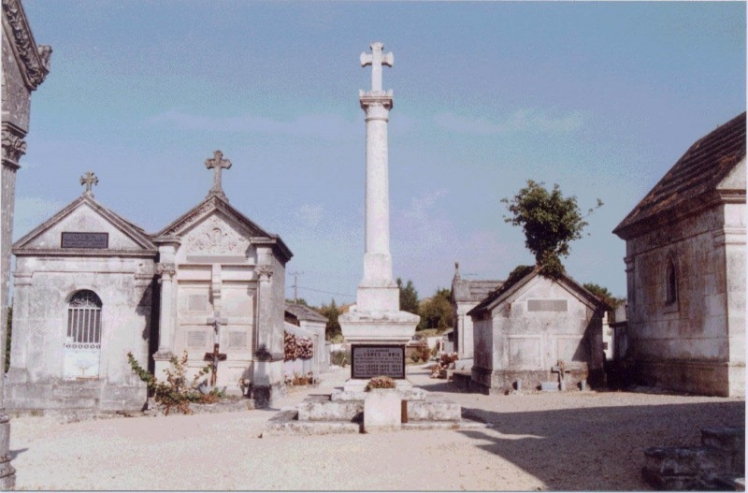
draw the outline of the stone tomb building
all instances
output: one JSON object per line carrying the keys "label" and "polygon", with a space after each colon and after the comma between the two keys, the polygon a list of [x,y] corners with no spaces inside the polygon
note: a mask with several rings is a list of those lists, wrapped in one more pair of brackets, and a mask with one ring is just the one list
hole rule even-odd
{"label": "stone tomb building", "polygon": [[474,354],[473,325],[472,318],[466,314],[474,308],[491,293],[502,286],[503,280],[470,280],[462,278],[459,271],[459,264],[455,262],[455,273],[452,281],[450,302],[452,306],[454,323],[452,337],[455,344],[454,349],[461,360],[472,359]]}
{"label": "stone tomb building", "polygon": [[11,359],[6,396],[10,409],[90,409],[108,411],[141,409],[146,399],[145,387],[127,364],[128,351],[144,366],[149,363],[160,378],[171,357],[188,353],[188,367],[196,371],[207,364],[217,342],[220,356],[216,385],[236,394],[250,390],[258,405],[266,405],[274,389],[282,385],[285,264],[293,255],[278,236],[266,232],[231,206],[221,187],[220,172],[231,165],[218,151],[205,165],[214,169],[214,185],[205,200],[156,234],[150,234],[95,201],[90,190],[96,178],[87,172],[85,193],[64,209],[15,243],[13,252],[17,257]]}
{"label": "stone tomb building", "polygon": [[746,114],[743,113],[695,142],[655,186],[616,228],[613,232],[626,241],[627,307],[629,350],[634,364],[635,378],[639,384],[707,395],[728,396],[745,396],[746,233],[745,205],[746,201]]}
{"label": "stone tomb building", "polygon": [[515,282],[509,280],[500,288],[492,293],[467,314],[472,317],[474,329],[474,361],[471,377],[472,383],[485,392],[503,392],[515,388],[517,380],[523,389],[536,389],[542,382],[559,381],[559,365],[564,367],[564,378],[568,389],[584,380],[594,384],[601,382],[603,378],[602,322],[605,306],[602,301],[567,276],[554,280],[543,277],[536,268],[529,271]]}

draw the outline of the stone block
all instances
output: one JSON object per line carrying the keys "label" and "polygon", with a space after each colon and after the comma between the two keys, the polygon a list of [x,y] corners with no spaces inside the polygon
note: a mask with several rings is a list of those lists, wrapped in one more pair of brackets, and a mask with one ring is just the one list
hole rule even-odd
{"label": "stone block", "polygon": [[332,401],[328,399],[324,401],[316,401],[308,399],[298,405],[298,421],[352,421],[358,417],[364,409],[364,405],[362,401]]}
{"label": "stone block", "polygon": [[558,382],[542,382],[541,381],[540,386],[541,391],[557,391],[559,390],[559,386]]}
{"label": "stone block", "polygon": [[402,418],[401,398],[397,391],[388,390],[373,390],[368,392],[364,404],[364,432],[369,433],[374,432],[399,430],[401,428]]}
{"label": "stone block", "polygon": [[448,421],[459,422],[461,419],[461,406],[454,402],[444,398],[433,396],[429,396],[429,398],[418,401],[407,401],[407,416],[408,422],[429,421]]}
{"label": "stone block", "polygon": [[648,473],[658,475],[663,477],[715,475],[731,469],[731,453],[711,448],[701,447],[653,447],[645,450],[645,469]]}

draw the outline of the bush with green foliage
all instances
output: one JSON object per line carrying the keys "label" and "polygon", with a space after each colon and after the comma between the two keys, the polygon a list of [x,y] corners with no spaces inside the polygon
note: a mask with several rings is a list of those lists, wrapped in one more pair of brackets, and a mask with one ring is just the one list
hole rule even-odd
{"label": "bush with green foliage", "polygon": [[224,395],[216,389],[207,394],[203,394],[197,387],[201,384],[200,379],[211,371],[210,365],[206,365],[197,372],[191,380],[187,380],[187,367],[188,355],[186,350],[181,358],[174,356],[169,360],[173,368],[163,370],[166,374],[166,380],[161,382],[139,364],[131,352],[127,353],[129,363],[132,369],[147,386],[148,390],[153,396],[156,403],[164,408],[164,414],[168,415],[172,408],[175,408],[184,414],[191,414],[190,403],[198,403],[205,404],[217,402]]}
{"label": "bush with green foliage", "polygon": [[[536,265],[541,267],[540,274],[555,279],[566,273],[560,259],[570,254],[570,242],[581,238],[583,229],[588,225],[581,213],[575,196],[564,198],[557,183],[550,192],[541,184],[528,179],[527,186],[521,189],[512,199],[505,198],[501,201],[506,204],[511,216],[504,216],[505,222],[522,227],[526,238],[525,246],[535,255]],[[589,209],[587,216],[604,204],[598,198],[596,207]]]}

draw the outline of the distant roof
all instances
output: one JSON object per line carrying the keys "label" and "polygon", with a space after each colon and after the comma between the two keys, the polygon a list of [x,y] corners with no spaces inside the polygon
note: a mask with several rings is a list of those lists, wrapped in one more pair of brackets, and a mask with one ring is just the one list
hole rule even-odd
{"label": "distant roof", "polygon": [[301,304],[290,303],[286,303],[285,310],[291,314],[299,320],[327,323],[328,319],[313,309]]}
{"label": "distant roof", "polygon": [[[746,156],[746,114],[745,112],[695,142],[645,197],[612,232],[625,239],[638,231],[643,224],[675,213],[686,203],[715,190],[720,183]],[[742,190],[745,197],[745,187],[743,183]]]}
{"label": "distant roof", "polygon": [[461,277],[459,270],[459,264],[455,262],[455,272],[452,283],[452,299],[456,302],[478,302],[482,300],[492,291],[500,288],[504,281],[500,280],[468,280]]}

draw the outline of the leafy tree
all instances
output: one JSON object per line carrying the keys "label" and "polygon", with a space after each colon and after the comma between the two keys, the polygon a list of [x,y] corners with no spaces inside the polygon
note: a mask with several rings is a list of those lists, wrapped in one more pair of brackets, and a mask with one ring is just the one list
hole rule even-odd
{"label": "leafy tree", "polygon": [[609,310],[613,310],[626,299],[614,297],[607,288],[601,286],[594,283],[586,283],[582,285],[586,289],[603,300],[603,302],[607,305]]}
{"label": "leafy tree", "polygon": [[[512,199],[504,198],[501,202],[506,203],[511,216],[504,216],[505,222],[522,227],[526,238],[525,246],[534,254],[537,265],[541,267],[541,273],[547,277],[556,278],[564,274],[565,270],[560,259],[569,255],[570,249],[569,242],[582,238],[582,232],[587,223],[581,213],[575,196],[564,198],[559,187],[556,183],[551,191],[547,190],[543,184],[528,180],[527,186],[521,189]],[[587,216],[604,204],[598,198],[596,207],[589,209]]]}
{"label": "leafy tree", "polygon": [[419,308],[418,294],[413,284],[412,280],[408,280],[404,288],[401,278],[397,278],[397,284],[400,291],[400,310],[416,314],[418,314]]}
{"label": "leafy tree", "polygon": [[342,331],[338,319],[340,312],[336,304],[334,299],[332,299],[330,304],[321,306],[318,311],[324,316],[328,318],[328,321],[326,325],[326,339],[331,340],[337,336],[342,336]]}
{"label": "leafy tree", "polygon": [[312,308],[304,298],[299,298],[295,300],[291,299],[286,299],[286,302],[291,304],[295,304],[302,305],[307,307]]}
{"label": "leafy tree", "polygon": [[450,297],[451,291],[448,289],[438,289],[432,298],[422,301],[418,313],[422,318],[417,330],[421,330],[434,328],[443,331],[453,326],[453,312]]}

